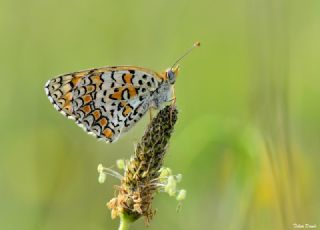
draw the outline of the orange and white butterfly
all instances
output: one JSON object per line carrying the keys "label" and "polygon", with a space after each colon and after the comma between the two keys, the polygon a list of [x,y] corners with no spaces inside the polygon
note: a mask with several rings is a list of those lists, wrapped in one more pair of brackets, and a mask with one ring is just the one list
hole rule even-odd
{"label": "orange and white butterfly", "polygon": [[160,73],[144,68],[133,66],[119,66],[95,68],[71,73],[58,76],[48,81],[45,86],[45,91],[50,101],[59,112],[71,119],[72,119],[88,133],[98,138],[110,143],[116,141],[122,134],[126,132],[143,117],[150,108],[160,109],[164,102],[171,101],[173,96],[173,88],[179,69],[177,63],[195,47],[200,46],[199,41],[180,58],[175,62],[173,66],[165,71]]}

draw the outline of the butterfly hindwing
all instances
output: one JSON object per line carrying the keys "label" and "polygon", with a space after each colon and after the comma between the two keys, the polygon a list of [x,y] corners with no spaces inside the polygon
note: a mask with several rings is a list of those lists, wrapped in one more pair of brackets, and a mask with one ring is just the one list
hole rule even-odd
{"label": "butterfly hindwing", "polygon": [[126,67],[106,67],[95,69],[87,70],[59,76],[47,82],[45,89],[49,99],[56,109],[69,118],[75,120],[78,125],[82,127],[89,133],[108,142],[112,142],[118,139],[121,134],[127,131],[145,114],[149,107],[149,101],[151,93],[156,89],[162,80],[160,76],[150,70],[134,67]]}

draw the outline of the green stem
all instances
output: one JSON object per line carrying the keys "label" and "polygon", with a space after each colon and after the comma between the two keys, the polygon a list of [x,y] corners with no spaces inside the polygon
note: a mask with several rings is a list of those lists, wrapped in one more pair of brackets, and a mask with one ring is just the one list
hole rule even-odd
{"label": "green stem", "polygon": [[133,219],[129,216],[125,214],[121,214],[120,217],[120,224],[118,230],[128,230],[130,226],[133,221]]}

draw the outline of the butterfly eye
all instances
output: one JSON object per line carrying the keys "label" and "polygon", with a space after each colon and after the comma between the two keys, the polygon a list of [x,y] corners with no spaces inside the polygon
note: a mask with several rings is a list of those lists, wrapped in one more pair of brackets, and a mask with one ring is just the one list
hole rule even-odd
{"label": "butterfly eye", "polygon": [[169,71],[168,69],[167,76],[168,74],[168,79],[171,84],[175,83],[175,75],[173,71],[172,70],[171,68]]}

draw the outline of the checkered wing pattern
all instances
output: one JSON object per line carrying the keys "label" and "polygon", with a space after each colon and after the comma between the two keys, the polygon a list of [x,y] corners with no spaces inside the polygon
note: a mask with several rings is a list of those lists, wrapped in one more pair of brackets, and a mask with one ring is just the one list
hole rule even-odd
{"label": "checkered wing pattern", "polygon": [[117,140],[121,134],[127,131],[146,113],[150,106],[150,97],[164,79],[157,73],[147,69],[130,66],[121,66],[119,67],[106,67],[81,71],[59,76],[47,82],[45,89],[47,96],[56,109],[69,118],[72,119],[87,132],[107,142],[113,142]]}

